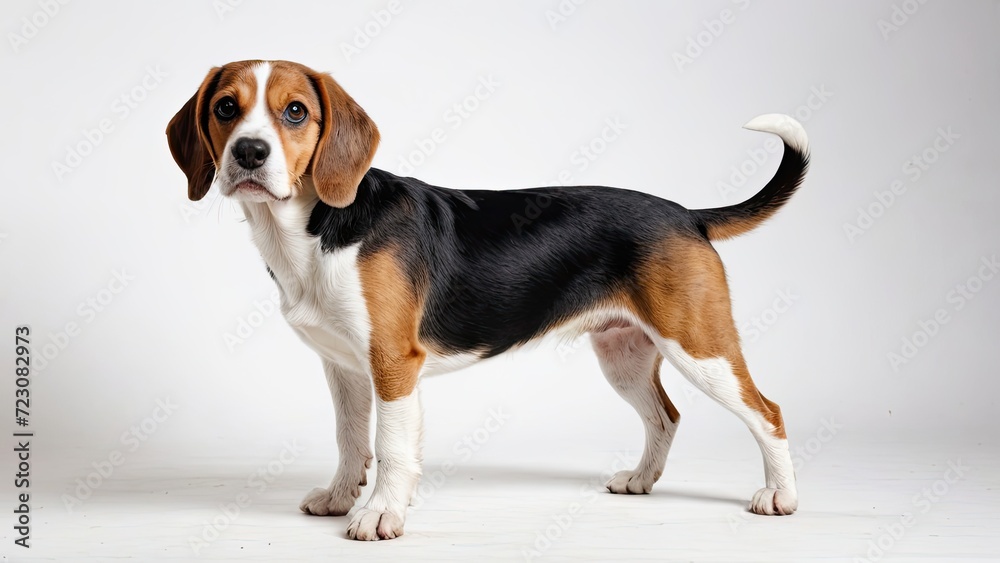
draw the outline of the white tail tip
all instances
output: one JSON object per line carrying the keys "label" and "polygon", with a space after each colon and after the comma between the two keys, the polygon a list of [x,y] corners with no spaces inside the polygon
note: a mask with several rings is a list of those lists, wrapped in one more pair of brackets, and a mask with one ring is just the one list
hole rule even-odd
{"label": "white tail tip", "polygon": [[743,127],[749,130],[772,133],[777,135],[789,146],[803,154],[808,153],[808,137],[803,126],[795,119],[785,114],[765,114],[756,117],[745,124]]}

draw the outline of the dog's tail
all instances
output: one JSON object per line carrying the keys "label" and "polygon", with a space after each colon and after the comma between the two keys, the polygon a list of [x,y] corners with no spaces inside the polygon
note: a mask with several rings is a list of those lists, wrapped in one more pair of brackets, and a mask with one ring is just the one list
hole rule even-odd
{"label": "dog's tail", "polygon": [[808,138],[801,124],[790,116],[779,114],[766,114],[757,117],[744,125],[746,129],[776,134],[783,140],[784,150],[781,162],[775,174],[762,190],[742,203],[724,207],[691,211],[710,240],[719,240],[731,238],[752,230],[769,218],[787,202],[803,181],[809,166]]}

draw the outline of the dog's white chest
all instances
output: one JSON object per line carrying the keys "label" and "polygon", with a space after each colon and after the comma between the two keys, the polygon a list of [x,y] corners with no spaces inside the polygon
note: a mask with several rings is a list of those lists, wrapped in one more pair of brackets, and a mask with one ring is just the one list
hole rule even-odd
{"label": "dog's white chest", "polygon": [[323,253],[317,246],[312,265],[312,281],[294,291],[283,292],[281,309],[284,317],[304,342],[320,355],[345,367],[350,367],[363,372],[368,372],[368,355],[369,329],[368,314],[362,293],[357,264],[358,245],[347,247],[331,253]]}
{"label": "dog's white chest", "polygon": [[359,248],[357,244],[328,252],[322,250],[319,239],[308,235],[305,229],[313,202],[293,200],[276,204],[245,205],[254,241],[277,281],[281,297],[281,311],[287,322],[306,344],[323,357],[345,367],[367,372],[370,327],[366,305],[362,292],[357,259]]}

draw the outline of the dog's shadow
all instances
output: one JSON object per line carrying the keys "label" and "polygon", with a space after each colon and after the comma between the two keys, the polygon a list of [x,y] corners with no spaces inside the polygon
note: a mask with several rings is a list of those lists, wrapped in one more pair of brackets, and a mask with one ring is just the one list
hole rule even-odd
{"label": "dog's shadow", "polygon": [[[295,506],[307,492],[318,486],[325,486],[332,475],[311,469],[307,471],[288,471],[276,476],[253,474],[251,469],[228,465],[209,467],[176,467],[169,470],[160,469],[134,473],[127,478],[108,479],[93,491],[93,503],[142,504],[148,507],[159,506],[165,509],[180,509],[218,508],[229,503],[256,504],[255,510],[266,512],[289,512],[289,504]],[[604,486],[604,479],[595,473],[568,469],[536,467],[464,464],[452,467],[445,476],[441,465],[431,461],[425,465],[421,486],[435,495],[446,495],[449,488],[460,494],[488,490],[491,494],[504,495],[504,490],[517,491],[543,489],[547,486],[611,495]],[[725,504],[745,508],[747,500],[682,488],[662,478],[649,495],[613,495],[617,498],[658,497]],[[375,474],[370,470],[366,492],[372,488]]]}
{"label": "dog's shadow", "polygon": [[[533,488],[548,485],[564,488],[569,487],[579,490],[588,490],[618,498],[659,497],[726,504],[746,508],[747,500],[680,488],[665,479],[658,481],[649,495],[611,495],[604,485],[606,479],[595,473],[554,468],[518,466],[480,465],[467,464],[457,468],[439,488],[444,491],[451,487],[460,488],[488,488],[492,493],[503,494],[504,487],[514,490],[527,484]],[[441,468],[432,463],[426,464],[422,482],[423,486],[434,485],[434,472]]]}

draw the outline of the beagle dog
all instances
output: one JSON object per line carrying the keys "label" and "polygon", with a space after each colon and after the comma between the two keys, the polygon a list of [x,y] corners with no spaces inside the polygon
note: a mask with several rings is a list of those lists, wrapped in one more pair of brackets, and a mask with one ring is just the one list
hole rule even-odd
{"label": "beagle dog", "polygon": [[640,192],[597,186],[551,187],[502,191],[446,189],[370,167],[379,141],[379,130],[362,108],[329,76],[293,62],[252,60],[215,67],[170,122],[166,132],[172,157],[188,178],[188,198],[199,201],[213,187],[242,206],[254,240],[280,292],[282,314],[297,335],[320,356],[335,406],[339,464],[330,486],[308,492],[299,509],[313,515],[346,515],[359,497],[372,456],[368,429],[375,389],[377,473],[371,498],[351,517],[346,535],[359,540],[391,539],[402,535],[406,511],[421,477],[422,414],[417,391],[421,376],[445,373],[516,348],[552,332],[589,335],[606,379],[643,419],[646,440],[639,466],[613,475],[605,486],[613,494],[646,494],[661,475],[680,417],[660,383],[659,370],[664,357],[694,385],[745,421],[763,452],[766,484],[751,499],[748,509],[757,514],[791,514],[798,505],[792,461],[780,409],[756,389],[742,354],[723,266],[711,242],[744,234],[772,216],[798,188],[808,168],[807,136],[799,123],[786,115],[762,115],[745,125],[749,129],[776,134],[783,142],[783,157],[775,176],[751,199],[728,207],[695,210]]}

